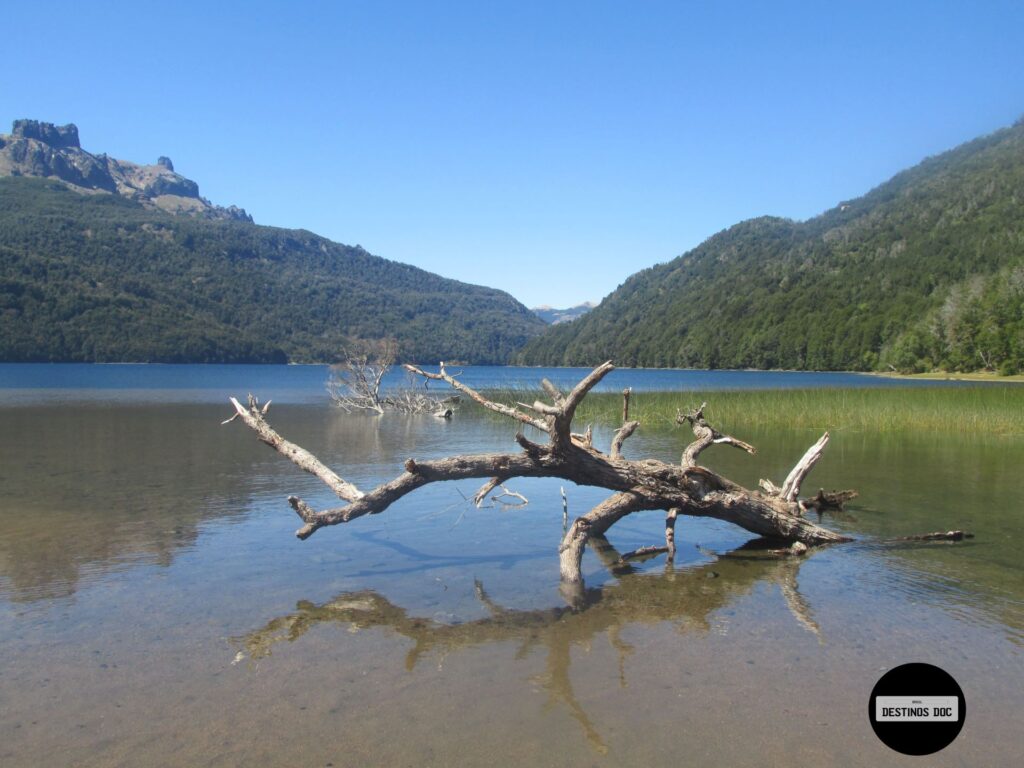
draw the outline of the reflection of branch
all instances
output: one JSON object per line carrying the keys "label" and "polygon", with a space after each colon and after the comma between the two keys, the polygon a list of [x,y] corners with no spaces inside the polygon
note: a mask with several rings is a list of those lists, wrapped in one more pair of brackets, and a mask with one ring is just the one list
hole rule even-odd
{"label": "reflection of branch", "polygon": [[621,688],[626,688],[627,684],[625,672],[625,664],[626,658],[634,652],[635,648],[621,639],[621,625],[617,625],[609,628],[608,635],[609,640],[613,647],[618,651],[619,657],[619,676]]}
{"label": "reflection of branch", "polygon": [[767,555],[765,545],[759,539],[703,565],[657,575],[633,575],[632,566],[622,564],[619,554],[603,537],[594,539],[594,550],[619,580],[604,587],[586,590],[582,587],[574,608],[553,608],[523,611],[504,608],[488,595],[479,581],[475,583],[476,596],[489,615],[481,619],[452,625],[414,616],[373,591],[342,594],[322,605],[300,600],[294,612],[268,622],[265,626],[233,641],[253,660],[270,656],[275,643],[297,641],[311,628],[322,623],[338,623],[357,630],[383,626],[412,641],[403,664],[411,672],[426,654],[445,655],[459,649],[518,640],[517,660],[526,658],[533,648],[541,646],[547,650],[546,671],[535,680],[544,687],[553,702],[564,704],[595,749],[603,753],[608,749],[597,729],[574,694],[570,672],[572,646],[586,646],[603,633],[617,653],[619,685],[627,686],[626,659],[634,649],[620,637],[623,629],[636,623],[655,624],[673,622],[681,627],[707,632],[715,614],[749,593],[761,582],[778,584],[794,619],[821,638],[811,607],[799,592],[796,576],[805,558]]}
{"label": "reflection of branch", "polygon": [[603,565],[613,576],[619,577],[636,572],[634,567],[630,565],[614,546],[610,543],[606,537],[594,534],[591,538],[591,547]]}
{"label": "reflection of branch", "polygon": [[[529,500],[522,494],[509,489],[502,483],[508,478],[497,476],[489,480],[474,494],[473,502],[478,509],[485,509],[492,508],[499,504],[505,507],[519,507],[529,504]],[[490,499],[492,503],[487,505],[484,504],[488,496],[494,489],[500,487],[503,493],[491,495]]]}
{"label": "reflection of branch", "polygon": [[769,542],[762,540],[752,540],[737,549],[720,556],[724,559],[747,561],[776,561],[778,565],[774,580],[777,584],[789,610],[798,623],[818,637],[819,642],[823,642],[820,628],[813,618],[813,611],[804,596],[800,593],[796,576],[802,562],[801,558],[810,551],[802,543],[796,542],[790,548],[776,549]]}
{"label": "reflection of branch", "polygon": [[790,560],[789,563],[795,567],[785,568],[780,571],[779,587],[788,608],[798,623],[816,636],[820,644],[824,642],[819,626],[813,617],[813,612],[808,602],[800,592],[796,576],[799,561]]}
{"label": "reflection of branch", "polygon": [[597,752],[605,755],[609,749],[575,695],[569,671],[571,663],[571,641],[566,638],[554,643],[549,643],[545,674],[532,677],[531,681],[542,686],[549,693],[549,703],[554,704],[562,701],[568,708],[571,715],[580,725],[588,741]]}
{"label": "reflection of branch", "polygon": [[474,579],[474,590],[478,600],[490,612],[492,616],[497,617],[505,613],[506,609],[500,606],[493,601],[486,592],[482,583],[478,579]]}

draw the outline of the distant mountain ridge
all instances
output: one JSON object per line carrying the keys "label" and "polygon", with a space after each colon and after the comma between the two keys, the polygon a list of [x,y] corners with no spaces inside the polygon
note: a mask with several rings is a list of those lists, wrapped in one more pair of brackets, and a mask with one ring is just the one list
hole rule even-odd
{"label": "distant mountain ridge", "polygon": [[681,256],[632,275],[594,310],[573,322],[551,326],[516,355],[517,362],[532,365],[591,365],[613,357],[622,366],[839,370],[998,370],[1007,374],[1024,369],[1024,120],[926,160],[861,196],[802,223],[770,216],[745,221],[717,234]]}
{"label": "distant mountain ridge", "polygon": [[77,126],[73,124],[61,126],[34,120],[22,119],[14,121],[11,134],[0,134],[0,176],[22,176],[58,179],[77,191],[115,194],[148,207],[176,214],[185,214],[204,218],[252,221],[251,216],[237,206],[222,207],[214,205],[200,196],[197,183],[175,172],[172,161],[163,155],[152,165],[142,165],[109,157],[105,154],[94,155],[82,149]]}
{"label": "distant mountain ridge", "polygon": [[573,320],[585,314],[598,305],[593,302],[586,302],[564,309],[559,309],[546,305],[531,308],[531,311],[547,323],[552,324],[557,324]]}
{"label": "distant mountain ridge", "polygon": [[175,173],[169,159],[147,167],[80,150],[77,127],[18,120],[11,135],[0,136],[0,362],[334,362],[348,345],[387,337],[397,340],[402,361],[504,364],[525,341],[543,329],[543,322],[506,292],[452,280],[302,231],[255,225],[242,209],[220,208],[199,197],[197,184]]}

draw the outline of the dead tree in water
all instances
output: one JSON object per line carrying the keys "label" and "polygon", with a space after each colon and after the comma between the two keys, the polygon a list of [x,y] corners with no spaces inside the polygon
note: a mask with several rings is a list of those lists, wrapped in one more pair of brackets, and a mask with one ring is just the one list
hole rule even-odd
{"label": "dead tree in water", "polygon": [[384,405],[380,393],[383,378],[394,364],[397,354],[397,343],[387,339],[376,342],[361,342],[342,350],[342,361],[331,366],[327,389],[334,403],[347,412],[364,410],[384,414]]}
{"label": "dead tree in water", "polygon": [[[614,494],[569,525],[559,548],[561,578],[569,584],[581,584],[581,558],[590,539],[603,536],[613,524],[635,511],[661,509],[669,512],[666,528],[666,549],[673,550],[676,515],[710,517],[731,522],[755,534],[791,545],[794,553],[806,552],[806,546],[844,542],[851,538],[817,525],[803,515],[816,499],[802,503],[799,497],[801,485],[829,442],[828,432],[807,450],[780,487],[764,479],[759,490],[749,490],[697,464],[701,452],[715,444],[728,444],[753,454],[753,446],[716,430],[705,421],[702,407],[678,418],[692,425],[695,440],[686,447],[679,465],[653,459],[631,460],[621,457],[623,442],[638,428],[638,421],[627,421],[616,431],[607,454],[594,447],[591,432],[580,434],[571,431],[575,410],[591,389],[615,368],[610,361],[595,368],[566,394],[544,379],[541,384],[551,401],[511,406],[493,402],[450,375],[442,362],[439,373],[428,372],[407,364],[406,369],[426,379],[442,381],[483,406],[519,423],[518,452],[466,455],[422,461],[409,457],[400,476],[365,492],[338,476],[307,451],[283,438],[266,422],[266,412],[251,395],[248,407],[231,398],[237,414],[264,441],[301,468],[319,477],[346,505],[317,511],[293,495],[288,501],[303,523],[296,535],[304,540],[323,527],[350,522],[364,515],[380,513],[406,494],[432,482],[478,478],[487,480],[473,498],[478,505],[498,486],[514,477],[557,477],[581,485],[603,487]],[[528,439],[523,430],[528,427],[547,437],[544,443]]]}
{"label": "dead tree in water", "polygon": [[342,351],[342,361],[331,366],[327,389],[333,403],[348,413],[365,411],[383,415],[386,409],[408,414],[431,413],[439,418],[450,419],[453,414],[453,408],[458,401],[457,397],[436,397],[417,390],[410,386],[382,394],[382,381],[394,365],[398,352],[398,344],[393,338],[370,342],[358,342]]}

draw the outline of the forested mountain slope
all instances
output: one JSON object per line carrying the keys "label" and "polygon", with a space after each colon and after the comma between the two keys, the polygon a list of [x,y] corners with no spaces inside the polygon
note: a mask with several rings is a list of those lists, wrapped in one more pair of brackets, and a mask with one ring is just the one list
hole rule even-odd
{"label": "forested mountain slope", "polygon": [[371,255],[359,247],[344,246],[307,232],[254,225],[244,219],[175,215],[117,194],[77,192],[59,180],[19,177],[0,178],[0,361],[284,362],[289,361],[333,361],[351,339],[397,338],[402,359],[432,362],[444,360],[500,364],[545,324],[505,292],[466,284]]}
{"label": "forested mountain slope", "polygon": [[611,358],[624,365],[663,367],[920,370],[937,367],[960,371],[987,367],[1011,373],[1024,367],[1024,120],[1012,126],[927,160],[867,193],[805,222],[767,217],[742,222],[716,235],[682,256],[633,275],[592,311],[574,322],[555,326],[527,344],[517,359],[525,364],[590,365]]}

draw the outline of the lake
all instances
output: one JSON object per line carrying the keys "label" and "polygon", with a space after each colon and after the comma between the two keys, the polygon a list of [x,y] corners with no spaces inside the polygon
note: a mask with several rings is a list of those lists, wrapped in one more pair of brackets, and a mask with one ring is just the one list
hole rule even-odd
{"label": "lake", "polygon": [[[1022,747],[1016,724],[1024,703],[1023,428],[1007,435],[838,431],[806,487],[858,488],[862,496],[823,523],[859,538],[800,559],[771,559],[742,549],[750,534],[715,520],[680,518],[676,559],[606,567],[609,553],[587,551],[585,607],[570,611],[559,592],[557,547],[562,534],[562,484],[574,517],[608,494],[551,480],[510,481],[530,504],[477,509],[468,502],[479,482],[428,485],[381,514],[295,540],[299,522],[284,500],[292,493],[321,508],[337,502],[321,484],[263,446],[239,423],[220,425],[231,413],[226,397],[251,391],[274,401],[270,423],[364,489],[400,474],[404,459],[512,449],[513,426],[463,406],[450,423],[424,417],[345,415],[326,400],[324,367],[0,365],[0,765],[7,766],[722,765],[898,766],[911,764],[875,739],[866,714],[871,688],[885,670],[913,660],[938,664],[958,680],[966,696],[967,722],[958,740],[926,762],[928,766],[1016,766]],[[717,389],[834,386],[908,386],[906,382],[849,374],[619,370],[602,383],[608,390],[674,390]],[[763,476],[779,482],[819,432],[761,428],[736,435],[759,447],[755,457],[719,446],[702,455],[703,463],[750,488]],[[535,385],[541,376],[573,384],[580,371],[468,368],[463,379],[476,386]],[[661,541],[663,515],[654,512],[631,515],[609,531],[610,542],[621,552]],[[689,433],[642,427],[627,444],[626,456],[677,460]],[[954,528],[971,530],[977,538],[957,544],[884,544],[891,536]],[[612,428],[598,424],[594,442],[606,445]]]}
{"label": "lake", "polygon": [[[0,405],[52,402],[56,404],[87,401],[136,402],[223,402],[226,393],[243,394],[254,388],[281,403],[322,403],[330,367],[325,365],[230,365],[84,364],[72,363],[50,364],[0,363]],[[612,372],[598,386],[597,391],[619,391],[628,385],[637,391],[687,391],[837,387],[870,388],[904,387],[965,386],[961,381],[898,379],[856,373],[654,369],[620,369]],[[468,385],[478,389],[507,387],[537,389],[540,379],[546,377],[558,386],[571,387],[590,371],[583,368],[533,368],[490,366],[471,366],[449,370]],[[408,374],[395,367],[384,380],[385,389],[408,385]],[[425,370],[437,371],[436,366],[426,365]]]}

